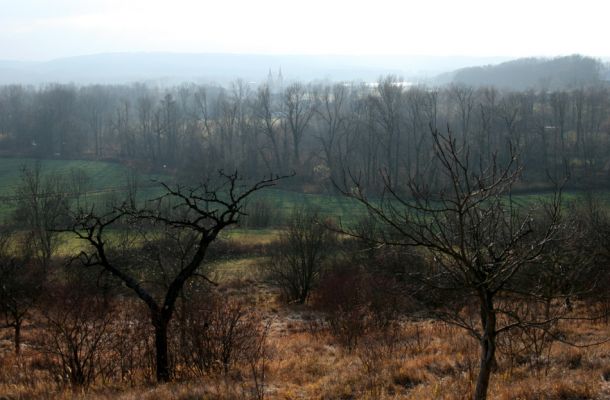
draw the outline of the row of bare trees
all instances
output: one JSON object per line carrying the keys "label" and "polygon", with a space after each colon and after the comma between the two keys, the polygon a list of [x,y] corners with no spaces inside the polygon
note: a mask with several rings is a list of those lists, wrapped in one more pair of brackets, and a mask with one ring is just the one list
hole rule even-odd
{"label": "row of bare trees", "polygon": [[[282,87],[269,82],[256,87],[239,80],[227,88],[191,85],[162,89],[143,85],[121,86],[76,86],[52,85],[38,88],[7,86],[0,88],[0,146],[6,150],[46,157],[89,157],[131,159],[157,170],[178,168],[187,175],[194,168],[212,169],[219,168],[249,170],[260,175],[295,170],[299,172],[299,182],[317,183],[320,190],[329,188],[331,179],[338,179],[344,170],[359,171],[368,185],[381,189],[383,182],[378,173],[380,168],[386,168],[394,185],[411,174],[422,173],[432,142],[427,131],[451,125],[455,138],[469,146],[472,159],[489,162],[495,151],[510,141],[518,153],[525,168],[524,181],[533,184],[543,182],[548,171],[559,175],[567,164],[576,176],[602,184],[608,176],[607,159],[610,123],[610,96],[606,86],[551,92],[529,91],[515,92],[455,85],[441,88],[405,87],[399,78],[388,76],[373,85],[355,84],[305,84],[297,82]],[[510,153],[503,150],[499,157],[510,158]]]}

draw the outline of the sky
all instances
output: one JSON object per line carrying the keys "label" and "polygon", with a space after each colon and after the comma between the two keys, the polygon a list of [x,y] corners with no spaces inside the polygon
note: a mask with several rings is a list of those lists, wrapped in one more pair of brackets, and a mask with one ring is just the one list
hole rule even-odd
{"label": "sky", "polygon": [[510,1],[484,0],[349,0],[96,0],[0,0],[0,59],[39,61],[88,54],[116,52],[237,53],[371,55],[496,56],[522,57],[527,56],[554,56],[578,53],[598,57],[610,57],[608,14],[610,3],[605,0],[514,0]]}

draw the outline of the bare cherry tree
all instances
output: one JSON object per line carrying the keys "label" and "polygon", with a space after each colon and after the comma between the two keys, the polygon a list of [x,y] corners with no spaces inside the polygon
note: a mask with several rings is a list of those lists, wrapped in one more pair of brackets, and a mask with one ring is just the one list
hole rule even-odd
{"label": "bare cherry tree", "polygon": [[511,196],[511,188],[522,172],[514,153],[504,166],[494,160],[486,165],[470,159],[468,147],[459,144],[451,133],[442,134],[433,129],[434,158],[429,168],[439,172],[437,179],[431,180],[415,177],[399,188],[385,175],[385,192],[380,199],[370,200],[364,189],[355,178],[344,189],[345,194],[361,202],[384,226],[383,234],[376,239],[381,244],[420,247],[426,250],[433,262],[428,271],[418,273],[420,281],[428,285],[430,292],[439,291],[443,294],[435,305],[433,315],[464,329],[479,341],[480,349],[480,367],[474,394],[474,400],[486,399],[491,375],[494,368],[498,336],[516,327],[543,325],[543,320],[527,321],[520,319],[514,311],[514,307],[504,308],[499,300],[509,296],[517,273],[525,266],[538,261],[543,249],[556,235],[561,226],[560,215],[560,190],[544,209],[548,216],[544,227],[533,226],[539,214],[528,208],[518,206]]}
{"label": "bare cherry tree", "polygon": [[[116,209],[103,215],[96,214],[95,210],[81,211],[76,217],[76,223],[69,229],[80,239],[88,244],[88,248],[80,253],[79,260],[85,266],[101,268],[123,282],[125,286],[133,291],[148,307],[155,335],[156,361],[156,377],[159,382],[171,380],[171,371],[168,354],[168,325],[173,316],[177,300],[185,284],[195,276],[200,275],[200,267],[203,262],[210,244],[216,239],[221,231],[229,226],[237,223],[239,217],[244,214],[243,207],[247,198],[255,192],[275,184],[279,177],[265,179],[249,185],[240,179],[237,173],[228,175],[221,172],[215,183],[210,180],[197,187],[171,186],[163,184],[166,193],[148,206],[135,209],[126,207]],[[148,258],[143,259],[144,264],[135,266],[124,256],[125,252],[113,252],[110,231],[121,224],[128,224],[127,227],[138,222],[149,224],[148,229],[170,228],[186,239],[177,264],[164,269],[164,258],[155,257],[166,282],[162,287],[149,285],[150,275],[146,273],[146,266],[151,265]]]}

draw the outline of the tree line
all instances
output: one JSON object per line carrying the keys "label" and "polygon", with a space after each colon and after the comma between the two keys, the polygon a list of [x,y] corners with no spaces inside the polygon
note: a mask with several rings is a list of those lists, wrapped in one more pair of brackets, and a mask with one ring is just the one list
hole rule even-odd
{"label": "tree line", "polygon": [[[0,88],[0,150],[4,154],[44,157],[127,160],[149,170],[176,172],[188,177],[195,171],[219,169],[249,171],[254,175],[297,172],[297,179],[291,180],[293,185],[308,185],[319,191],[327,190],[347,171],[360,175],[371,189],[381,190],[383,184],[377,172],[387,169],[395,183],[414,174],[425,173],[424,163],[430,158],[430,130],[450,127],[455,137],[469,146],[474,161],[490,163],[496,149],[503,149],[509,141],[520,156],[525,169],[521,185],[533,188],[543,185],[549,174],[557,178],[569,170],[573,177],[572,185],[605,185],[608,181],[608,152],[610,148],[610,91],[605,85],[583,86],[569,90],[508,91],[490,87],[476,88],[458,84],[443,87],[407,86],[397,77],[387,76],[372,84],[285,83],[272,77],[258,87],[239,80],[227,87],[190,84],[167,88],[160,88],[144,84],[75,86],[53,84],[39,87],[5,86]],[[507,158],[509,153],[502,152],[497,156]]]}

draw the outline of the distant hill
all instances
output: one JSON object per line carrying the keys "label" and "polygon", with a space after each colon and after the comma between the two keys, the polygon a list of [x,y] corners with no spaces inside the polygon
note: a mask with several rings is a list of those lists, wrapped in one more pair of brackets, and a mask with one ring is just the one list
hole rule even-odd
{"label": "distant hill", "polygon": [[534,89],[562,89],[594,85],[610,78],[610,71],[607,65],[596,59],[579,55],[551,58],[524,58],[493,65],[463,68],[448,74],[441,75],[438,83],[456,83],[474,86],[492,86],[517,90]]}
{"label": "distant hill", "polygon": [[420,81],[443,72],[469,66],[502,62],[508,59],[500,57],[461,57],[453,56],[439,57],[417,56],[350,56],[328,55],[271,55],[237,54],[133,53],[107,53],[59,59],[41,62],[0,61],[0,84],[41,84],[50,82],[83,84],[96,83],[112,83],[149,82],[163,84],[174,84],[186,81],[225,84],[239,78],[256,83],[266,80],[269,71],[278,76],[280,69],[285,80],[374,81],[383,75],[394,74],[411,81]]}
{"label": "distant hill", "polygon": [[459,83],[476,86],[494,86],[519,90],[544,87],[550,89],[591,85],[602,80],[610,80],[610,63],[579,55],[553,58],[526,58],[514,60],[504,57],[424,56],[351,56],[329,55],[278,55],[199,53],[109,53],[79,56],[39,62],[0,61],[0,84],[43,84],[47,83],[104,84],[119,84],[135,82],[144,82],[162,85],[175,85],[183,82],[212,83],[226,84],[239,78],[255,85],[265,81],[270,71],[276,79],[281,71],[285,83],[295,80],[308,81],[324,80],[331,81],[359,81],[372,82],[383,76],[390,74],[400,76],[409,82],[436,85]]}

